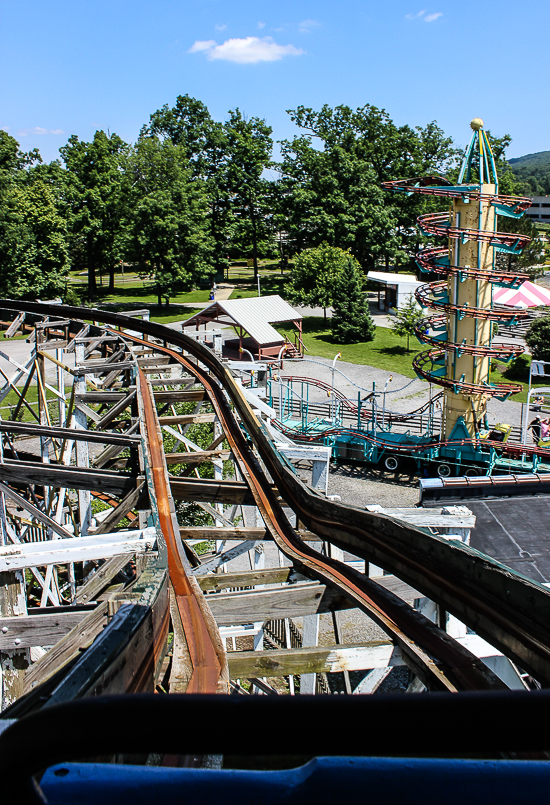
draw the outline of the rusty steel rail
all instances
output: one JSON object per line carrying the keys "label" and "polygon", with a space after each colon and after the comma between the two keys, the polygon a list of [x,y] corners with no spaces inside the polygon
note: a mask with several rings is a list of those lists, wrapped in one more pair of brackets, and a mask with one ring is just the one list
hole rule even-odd
{"label": "rusty steel rail", "polygon": [[160,526],[166,542],[169,574],[191,662],[191,674],[186,689],[187,693],[214,693],[227,687],[227,662],[215,624],[204,601],[199,586],[192,574],[187,572],[189,565],[184,556],[174,512],[171,506],[171,496],[161,434],[158,424],[153,394],[143,371],[139,368],[138,379],[143,403],[151,472],[155,495],[155,500]]}
{"label": "rusty steel rail", "polygon": [[[442,177],[429,176],[427,177],[419,177],[383,182],[381,186],[385,189],[394,191],[398,190],[411,194],[422,194],[445,198],[468,198],[478,200],[485,200],[496,206],[505,206],[515,212],[523,212],[531,206],[532,201],[531,197],[512,196],[500,194],[494,195],[486,194],[472,188],[473,187],[460,189],[452,185]],[[429,186],[432,181],[435,186]]]}
{"label": "rusty steel rail", "polygon": [[[165,350],[203,382],[217,412],[222,418],[239,466],[278,545],[314,578],[322,578],[345,589],[346,595],[392,634],[408,662],[430,686],[440,690],[492,687],[496,680],[478,659],[458,651],[455,641],[398,599],[394,601],[372,581],[332,559],[317,554],[302,543],[281,511],[269,484],[232,413],[225,395],[229,395],[282,497],[289,503],[305,526],[326,540],[388,570],[441,605],[510,657],[524,669],[546,684],[550,683],[550,591],[465,545],[425,534],[390,518],[328,501],[305,486],[283,463],[228,370],[208,349],[185,336],[153,322],[145,322],[103,311],[93,311],[94,319],[144,333],[185,349],[209,369],[210,376],[173,350],[155,345],[155,349]],[[0,307],[42,313],[44,309],[41,304],[1,300]],[[59,307],[62,314],[73,318],[90,316],[90,309]]]}

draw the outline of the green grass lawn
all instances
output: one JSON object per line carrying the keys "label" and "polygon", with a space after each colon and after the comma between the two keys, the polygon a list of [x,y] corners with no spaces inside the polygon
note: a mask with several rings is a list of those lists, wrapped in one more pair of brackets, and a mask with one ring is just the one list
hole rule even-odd
{"label": "green grass lawn", "polygon": [[[411,338],[410,343],[411,350],[407,352],[407,338],[398,336],[389,328],[377,327],[374,340],[369,342],[362,342],[355,344],[343,345],[333,338],[330,328],[330,318],[326,324],[323,317],[304,317],[303,322],[303,340],[308,351],[305,355],[317,356],[333,359],[337,352],[341,352],[341,360],[349,363],[360,364],[399,373],[411,378],[416,376],[412,368],[412,361],[415,355],[422,350],[415,339]],[[293,326],[286,328],[289,332],[294,330]]]}

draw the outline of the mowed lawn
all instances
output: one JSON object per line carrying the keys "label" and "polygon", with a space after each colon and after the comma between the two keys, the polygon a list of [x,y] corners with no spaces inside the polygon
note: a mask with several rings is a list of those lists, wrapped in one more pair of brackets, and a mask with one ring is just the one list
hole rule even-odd
{"label": "mowed lawn", "polygon": [[[303,321],[303,341],[307,349],[307,355],[332,359],[340,351],[342,361],[369,366],[401,374],[411,378],[416,376],[412,368],[412,360],[422,349],[416,338],[410,338],[410,351],[407,351],[407,337],[399,337],[389,328],[377,327],[373,341],[343,345],[333,338],[330,328],[330,319],[325,323],[324,317],[305,317]],[[287,330],[295,330],[292,326]]]}

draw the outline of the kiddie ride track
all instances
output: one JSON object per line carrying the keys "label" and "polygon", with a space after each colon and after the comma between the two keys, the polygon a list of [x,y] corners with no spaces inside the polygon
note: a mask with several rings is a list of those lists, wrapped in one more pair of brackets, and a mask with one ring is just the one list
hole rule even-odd
{"label": "kiddie ride track", "polygon": [[[448,439],[440,439],[440,422],[435,409],[441,407],[443,392],[438,393],[417,409],[408,413],[395,412],[380,406],[379,400],[383,393],[375,389],[354,401],[328,383],[303,376],[273,374],[268,383],[268,402],[273,407],[281,406],[278,416],[272,423],[280,432],[294,441],[306,444],[324,443],[332,446],[334,461],[368,463],[380,471],[401,475],[441,476],[464,475],[469,476],[550,471],[550,448],[499,440],[501,431],[482,430],[474,441],[465,430]],[[310,401],[309,389],[324,391],[332,403],[314,403]],[[498,346],[494,349],[503,360],[511,354]],[[281,385],[285,389],[281,399],[279,392]],[[413,428],[421,433],[412,433]]]}
{"label": "kiddie ride track", "polygon": [[[260,781],[226,772],[211,772],[196,778],[131,766],[130,776],[116,766],[65,766],[70,760],[161,753],[167,765],[178,765],[177,757],[199,752],[282,754],[444,754],[452,757],[473,750],[494,758],[504,752],[530,752],[536,759],[548,744],[546,733],[536,731],[550,705],[548,692],[501,693],[507,686],[467,648],[384,587],[340,561],[314,550],[291,525],[281,506],[281,497],[308,530],[326,542],[384,568],[461,620],[545,686],[550,685],[550,591],[459,542],[436,537],[387,517],[329,501],[303,484],[285,462],[243,396],[231,373],[207,348],[164,326],[106,312],[1,300],[0,308],[44,317],[50,340],[58,327],[67,342],[87,329],[92,343],[111,338],[113,355],[90,368],[117,380],[117,392],[104,392],[114,405],[89,432],[7,421],[1,428],[54,438],[111,442],[111,451],[140,444],[149,503],[138,503],[141,479],[98,469],[90,481],[84,468],[30,460],[12,447],[12,458],[0,461],[2,477],[14,478],[17,489],[44,490],[33,504],[7,483],[2,483],[3,495],[14,496],[42,523],[60,532],[51,549],[62,550],[79,542],[87,550],[93,537],[70,538],[43,509],[49,485],[102,489],[124,499],[130,508],[150,508],[148,540],[156,539],[157,552],[142,561],[134,584],[109,599],[110,622],[89,641],[90,618],[107,609],[107,598],[80,621],[85,651],[68,652],[62,641],[36,665],[51,671],[24,695],[1,715],[14,721],[0,736],[0,786],[6,802],[75,802],[121,802],[132,784],[132,802],[147,802],[177,784],[197,786],[185,801],[204,801],[218,786],[235,788],[233,802]],[[141,367],[150,360],[179,366],[201,383],[220,422],[241,475],[275,543],[301,573],[336,589],[354,606],[364,611],[390,636],[404,660],[429,689],[443,692],[433,713],[427,703],[419,711],[408,703],[416,697],[354,697],[353,718],[371,726],[358,734],[344,721],[352,711],[338,703],[345,697],[285,697],[275,704],[270,697],[197,697],[192,694],[228,693],[227,659],[214,620],[189,564],[193,554],[181,539],[171,495],[177,480],[168,475],[156,407],[171,398],[170,392],[154,392]],[[330,802],[340,792],[355,793],[389,771],[356,760],[356,777],[338,759],[320,783],[312,772],[317,801]],[[175,674],[171,677],[170,695],[127,695],[154,689],[165,652],[169,617],[173,625]],[[141,424],[140,439],[118,429],[103,435],[95,432],[134,399],[138,407],[131,433]],[[45,777],[41,794],[30,777],[59,762],[65,764]],[[383,720],[404,726],[398,741],[384,733]],[[473,718],[483,720],[474,738],[458,729]],[[521,760],[507,778],[510,791],[524,774]],[[76,392],[76,403],[84,407],[101,392]],[[77,318],[91,317],[119,330],[86,326]],[[25,548],[16,542],[4,561],[15,561]],[[447,769],[473,778],[478,767],[453,767]],[[435,771],[428,760],[417,772],[426,781]],[[456,710],[457,691],[486,691],[473,700],[464,693]],[[518,712],[513,731],[503,728],[515,706]],[[123,346],[142,349],[137,366]],[[269,803],[271,779],[266,780],[261,799]],[[133,503],[124,497],[133,482],[137,487]],[[457,727],[440,733],[441,718]],[[173,601],[168,609],[168,580]],[[450,787],[442,783],[437,796]],[[121,393],[130,380],[127,398]],[[395,760],[397,774],[405,769]],[[470,795],[476,803],[476,783]]]}

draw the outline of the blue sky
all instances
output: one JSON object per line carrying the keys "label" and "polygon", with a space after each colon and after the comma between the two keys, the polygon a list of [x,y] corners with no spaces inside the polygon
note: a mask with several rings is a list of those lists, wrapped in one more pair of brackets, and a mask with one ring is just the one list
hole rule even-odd
{"label": "blue sky", "polygon": [[264,117],[273,128],[274,139],[290,138],[296,130],[285,111],[301,104],[318,110],[323,104],[358,107],[368,103],[385,109],[397,124],[424,125],[433,119],[461,146],[469,139],[469,120],[479,115],[495,135],[512,134],[509,157],[550,149],[549,108],[546,98],[550,4],[547,0],[532,0],[524,5],[510,0],[361,0],[317,1],[199,0],[0,0],[0,124],[27,149],[38,146],[45,160],[54,159],[71,133],[89,141],[98,127],[133,142],[151,113],[166,103],[173,105],[177,94],[189,94],[205,102],[214,118],[223,121],[228,110],[238,106],[246,115]]}

